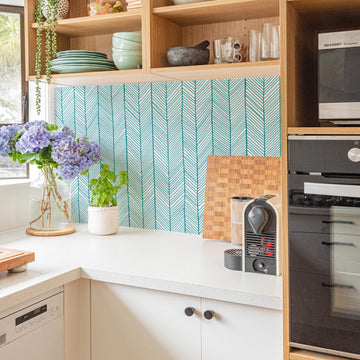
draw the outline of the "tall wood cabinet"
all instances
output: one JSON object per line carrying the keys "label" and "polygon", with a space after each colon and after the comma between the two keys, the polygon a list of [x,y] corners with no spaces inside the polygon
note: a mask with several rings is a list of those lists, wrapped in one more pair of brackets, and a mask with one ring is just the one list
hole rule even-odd
{"label": "tall wood cabinet", "polygon": [[[282,196],[283,214],[288,214],[287,193],[287,176],[288,172],[287,161],[287,141],[288,135],[297,134],[330,135],[349,135],[360,134],[360,127],[336,127],[329,124],[319,124],[318,119],[317,70],[317,41],[319,32],[326,32],[359,29],[360,19],[360,2],[356,0],[280,0],[281,37],[282,41],[281,60],[282,136]],[[289,344],[289,297],[288,254],[288,218],[284,215],[283,222],[283,260],[284,324],[284,360],[333,360],[342,358],[291,348]]]}

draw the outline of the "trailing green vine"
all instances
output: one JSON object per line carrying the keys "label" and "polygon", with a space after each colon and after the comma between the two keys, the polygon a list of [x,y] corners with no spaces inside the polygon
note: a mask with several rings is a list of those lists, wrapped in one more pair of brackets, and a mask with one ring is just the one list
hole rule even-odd
{"label": "trailing green vine", "polygon": [[[56,28],[57,20],[56,16],[58,12],[59,4],[59,0],[38,0],[35,5],[34,17],[37,24],[37,33],[36,44],[37,50],[35,58],[36,86],[36,101],[35,99],[37,115],[39,115],[41,111],[41,95],[40,82],[42,66],[43,52],[42,54],[43,46],[43,40],[44,38],[43,33],[45,30],[45,52],[44,56],[45,60],[45,71],[47,83],[50,84],[51,80],[51,67],[50,62],[52,58],[56,56],[57,50],[57,39]],[[45,24],[42,22],[45,14]]]}

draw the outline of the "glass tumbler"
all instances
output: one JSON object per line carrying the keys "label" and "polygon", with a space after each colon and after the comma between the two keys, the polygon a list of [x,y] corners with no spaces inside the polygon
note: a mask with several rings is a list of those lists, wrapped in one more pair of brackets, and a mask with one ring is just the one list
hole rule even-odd
{"label": "glass tumbler", "polygon": [[232,247],[239,247],[242,243],[243,218],[243,211],[245,207],[254,198],[250,197],[240,196],[238,197],[232,197],[231,200],[231,243]]}
{"label": "glass tumbler", "polygon": [[261,33],[256,30],[250,30],[249,37],[249,61],[252,62],[260,61],[260,55],[261,37]]}
{"label": "glass tumbler", "polygon": [[279,59],[280,57],[280,26],[278,25],[274,25],[276,26],[272,26],[271,30],[271,34],[270,53],[270,57],[273,59]]}
{"label": "glass tumbler", "polygon": [[270,48],[271,50],[271,44],[272,24],[268,23],[264,23],[263,28],[262,34],[261,49],[260,59],[263,60],[270,60],[271,58],[271,53]]}

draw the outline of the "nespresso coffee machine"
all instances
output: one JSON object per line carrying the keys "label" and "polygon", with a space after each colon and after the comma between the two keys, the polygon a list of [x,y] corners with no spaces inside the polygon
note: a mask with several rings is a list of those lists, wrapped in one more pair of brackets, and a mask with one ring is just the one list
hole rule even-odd
{"label": "nespresso coffee machine", "polygon": [[279,254],[279,218],[277,208],[279,204],[279,196],[275,195],[264,195],[258,197],[248,204],[244,210],[243,247],[243,269],[247,272],[259,273],[271,275],[280,275]]}

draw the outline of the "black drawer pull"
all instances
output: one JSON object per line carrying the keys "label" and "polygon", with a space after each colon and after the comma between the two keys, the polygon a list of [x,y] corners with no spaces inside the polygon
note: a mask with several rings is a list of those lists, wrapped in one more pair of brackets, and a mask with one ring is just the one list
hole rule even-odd
{"label": "black drawer pull", "polygon": [[355,246],[354,243],[333,242],[328,242],[324,241],[320,244],[328,246],[336,245],[349,246]]}
{"label": "black drawer pull", "polygon": [[339,288],[350,289],[354,289],[354,286],[350,285],[338,284],[330,284],[322,283],[321,286],[329,288],[335,288],[335,287]]}
{"label": "black drawer pull", "polygon": [[336,224],[334,223],[340,224],[344,224],[355,225],[354,221],[337,220],[323,220],[322,223],[327,224]]}

